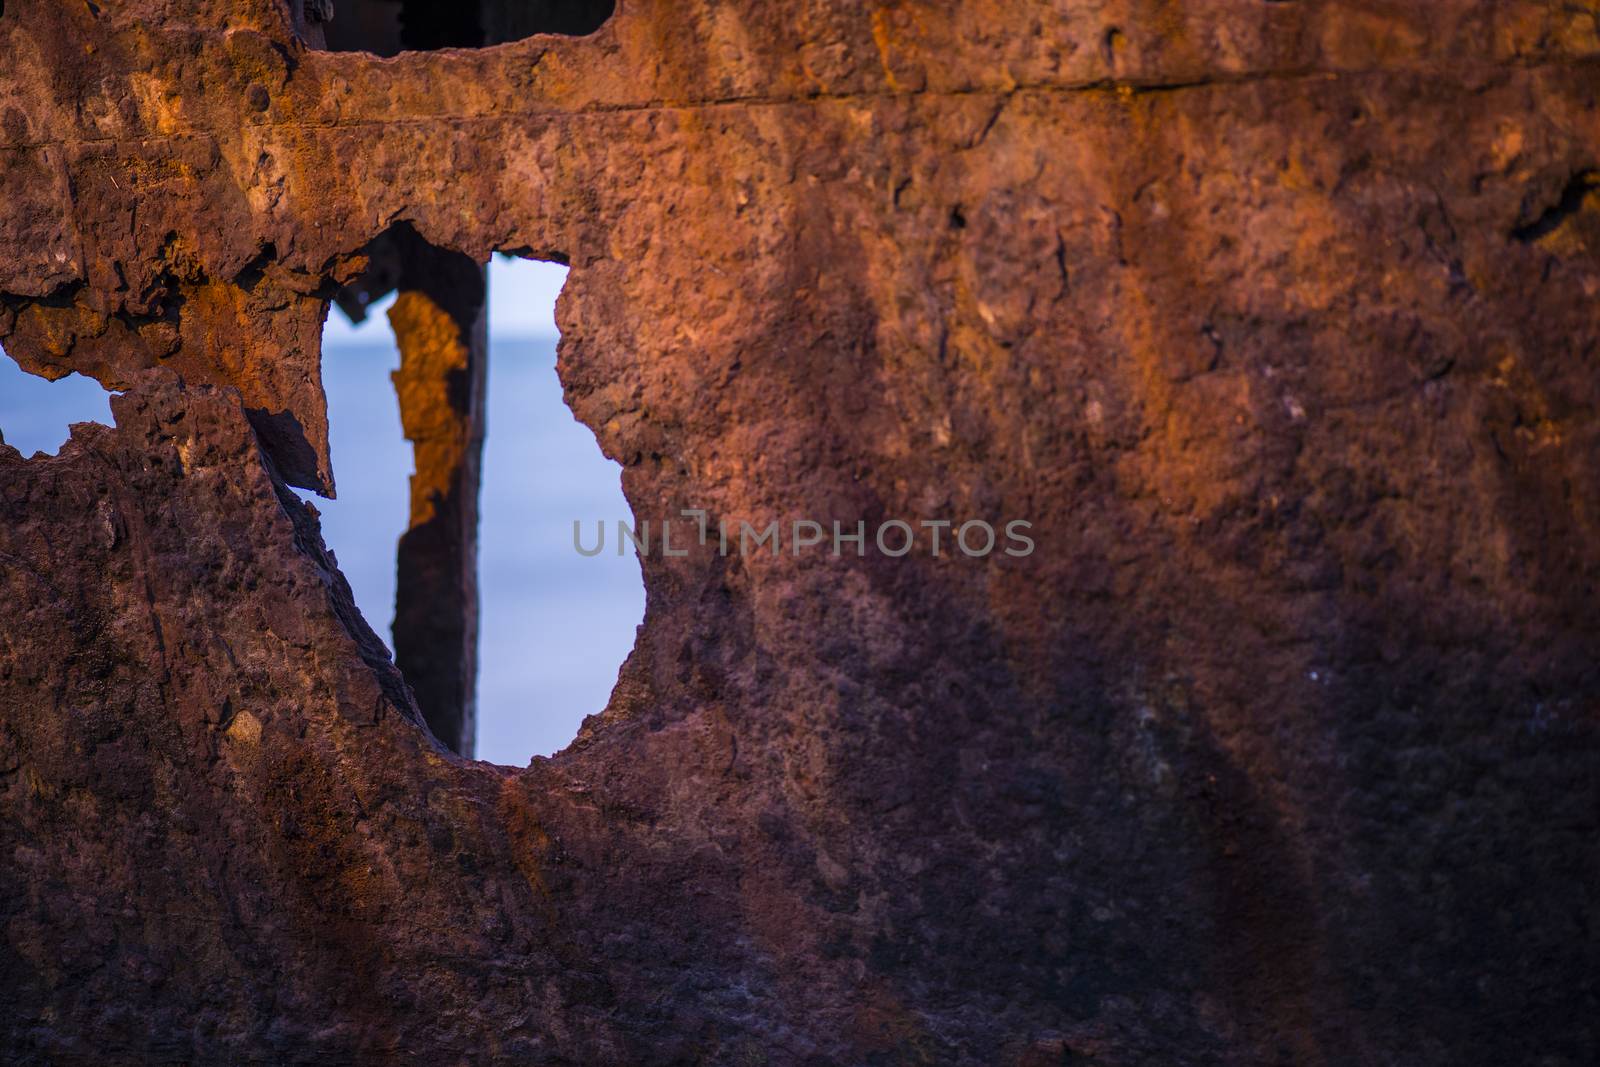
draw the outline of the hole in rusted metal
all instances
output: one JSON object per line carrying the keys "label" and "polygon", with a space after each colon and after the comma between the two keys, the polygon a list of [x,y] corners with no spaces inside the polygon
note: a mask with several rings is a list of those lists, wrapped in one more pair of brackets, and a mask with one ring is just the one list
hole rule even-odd
{"label": "hole in rusted metal", "polygon": [[[490,46],[542,34],[584,36],[596,31],[614,14],[615,0],[333,0],[332,18],[319,25],[328,48],[335,51],[364,51],[387,57],[401,52]],[[317,23],[311,5],[329,0],[307,0],[308,22]]]}
{"label": "hole in rusted metal", "polygon": [[72,425],[83,423],[112,424],[109,400],[112,394],[93,379],[74,373],[53,381],[24,370],[0,347],[0,442],[18,450],[23,456],[55,455],[70,437]]}
{"label": "hole in rusted metal", "polygon": [[473,315],[472,282],[483,273],[400,226],[373,243],[366,273],[336,297],[354,322],[386,309],[393,331],[331,322],[324,339],[323,381],[328,396],[331,446],[342,484],[339,501],[317,503],[325,533],[366,617],[383,620],[392,611],[395,658],[437,737],[457,751],[501,763],[525,764],[531,756],[552,753],[572,740],[584,716],[604,709],[644,610],[638,559],[608,553],[589,559],[572,549],[571,522],[614,521],[629,514],[620,490],[620,467],[602,456],[592,433],[567,409],[555,367],[554,303],[567,271],[556,264],[500,257],[490,269],[494,314],[482,335],[462,321]]}

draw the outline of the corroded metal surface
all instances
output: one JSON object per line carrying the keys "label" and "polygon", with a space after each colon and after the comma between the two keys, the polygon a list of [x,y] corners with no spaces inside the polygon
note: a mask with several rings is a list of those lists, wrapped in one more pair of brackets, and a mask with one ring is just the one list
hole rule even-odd
{"label": "corroded metal surface", "polygon": [[[380,58],[312,49],[275,0],[7,0],[0,21],[0,343],[26,368],[124,387],[114,430],[86,429],[55,459],[0,452],[0,1028],[19,1062],[1013,1063],[1591,1063],[1595,1054],[1596,736],[1600,689],[1597,198],[1600,74],[1595,5],[1500,2],[901,3],[625,0],[596,34]],[[569,261],[559,365],[569,404],[618,462],[635,515],[738,521],[1028,520],[1037,548],[1029,557],[819,552],[646,558],[647,618],[611,701],[568,751],[520,770],[463,761],[437,745],[287,485],[333,488],[318,367],[327,301],[375,269],[367,250],[402,223],[433,247],[480,263],[495,249]]]}

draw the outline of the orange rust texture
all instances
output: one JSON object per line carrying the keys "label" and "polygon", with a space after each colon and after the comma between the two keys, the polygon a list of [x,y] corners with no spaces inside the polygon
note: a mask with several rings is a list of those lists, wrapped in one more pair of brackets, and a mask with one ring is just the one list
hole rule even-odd
{"label": "orange rust texture", "polygon": [[[1600,770],[1600,150],[1600,4],[1518,0],[1055,0],[1043,5],[970,0],[623,0],[598,32],[382,57],[355,0],[338,0],[326,52],[283,0],[4,0],[0,49],[0,344],[28,370],[118,382],[117,428],[80,428],[58,458],[0,449],[0,1038],[8,1063],[403,1062],[620,1065],[1462,1064],[1600,1062],[1594,937]],[[728,522],[1030,521],[1038,550],[1026,558],[911,552],[646,555],[648,611],[611,699],[566,750],[517,770],[448,757],[471,735],[472,569],[484,363],[482,263],[497,250],[567,263],[557,363],[567,404],[621,468],[631,513],[657,524],[693,507]],[[400,547],[394,669],[289,484],[331,491],[317,341],[330,296],[358,313],[392,290],[404,361],[397,385],[416,460],[414,520]],[[504,0],[523,13],[586,0]]]}
{"label": "orange rust texture", "polygon": [[414,447],[415,471],[411,478],[409,530],[435,519],[441,503],[454,493],[466,469],[468,453],[481,447],[483,436],[481,412],[459,406],[459,398],[451,395],[459,383],[472,373],[472,353],[456,320],[423,292],[402,293],[388,315],[401,352],[401,367],[391,375],[399,398],[404,434]]}

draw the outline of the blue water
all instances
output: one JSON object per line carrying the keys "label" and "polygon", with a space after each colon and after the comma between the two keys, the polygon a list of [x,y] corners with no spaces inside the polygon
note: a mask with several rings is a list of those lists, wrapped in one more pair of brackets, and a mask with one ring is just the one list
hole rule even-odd
{"label": "blue water", "polygon": [[[584,716],[602,710],[643,615],[643,592],[637,560],[607,552],[589,559],[572,550],[571,522],[580,518],[591,535],[597,520],[631,519],[620,490],[620,468],[603,457],[593,436],[566,408],[554,369],[554,335],[509,337],[495,333],[491,342],[488,421],[481,517],[480,577],[482,593],[478,758],[500,763],[525,765],[532,755],[553,753],[570,742]],[[395,545],[407,522],[411,450],[401,433],[397,403],[388,375],[399,359],[381,316],[358,332],[331,326],[323,363],[338,500],[329,501],[305,494],[323,515],[323,532],[373,629],[387,640],[393,611]],[[96,382],[73,375],[54,384],[24,373],[10,359],[0,359],[0,434],[26,455],[59,450],[71,421],[110,422],[108,395]]]}
{"label": "blue water", "polygon": [[0,437],[27,457],[42,453],[55,455],[68,438],[70,423],[96,422],[110,426],[112,421],[109,402],[111,395],[92,379],[73,374],[53,383],[26,373],[8,357],[0,357]]}
{"label": "blue water", "polygon": [[[572,548],[571,522],[580,518],[592,535],[595,520],[631,517],[620,489],[620,467],[604,458],[591,432],[576,421],[564,402],[554,368],[555,338],[494,338],[491,342],[488,415],[481,502],[480,559],[481,596],[478,758],[522,765],[534,754],[551,754],[572,740],[583,717],[603,709],[643,614],[643,590],[637,559],[608,553],[587,559]],[[323,368],[338,500],[308,497],[323,515],[323,531],[370,624],[386,637],[394,603],[394,549],[407,521],[411,448],[403,439],[396,399],[388,376],[399,360],[391,342],[333,343],[325,351]]]}

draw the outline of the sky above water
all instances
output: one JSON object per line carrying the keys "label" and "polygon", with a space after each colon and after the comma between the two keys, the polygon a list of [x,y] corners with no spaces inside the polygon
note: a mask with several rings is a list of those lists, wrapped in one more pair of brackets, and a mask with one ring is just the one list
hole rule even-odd
{"label": "sky above water", "polygon": [[[644,613],[639,565],[633,555],[582,557],[572,548],[572,521],[579,518],[591,535],[596,521],[632,520],[620,490],[620,467],[604,458],[591,432],[577,422],[563,401],[555,369],[554,301],[567,271],[558,265],[496,258],[490,267],[490,330],[489,407],[481,512],[480,572],[481,606],[478,758],[522,766],[533,756],[551,754],[570,742],[584,716],[602,711]],[[389,373],[399,363],[382,304],[358,327],[333,310],[324,337],[324,382],[329,404],[332,458],[340,496],[332,501],[302,493],[322,514],[323,532],[373,629],[388,641],[393,610],[395,544],[407,522],[411,449],[403,437]],[[26,455],[58,450],[72,421],[110,422],[108,395],[96,382],[74,375],[53,384],[24,373],[9,359],[0,359],[0,435]]]}

